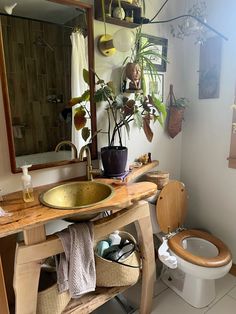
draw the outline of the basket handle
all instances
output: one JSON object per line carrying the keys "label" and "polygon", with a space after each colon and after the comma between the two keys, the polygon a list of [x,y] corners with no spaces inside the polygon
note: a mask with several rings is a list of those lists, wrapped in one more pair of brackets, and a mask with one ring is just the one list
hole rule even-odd
{"label": "basket handle", "polygon": [[[139,266],[134,266],[120,262],[119,260],[125,255],[128,253],[132,254],[132,253],[136,251],[139,252],[137,245],[134,243],[132,244],[134,244],[133,248],[129,251],[124,253],[120,256],[119,257],[117,260],[113,260],[113,262],[120,264],[124,266],[130,267],[133,268],[141,268],[141,264],[137,265]],[[126,246],[126,245],[127,244],[123,245]]]}
{"label": "basket handle", "polygon": [[141,265],[134,266],[122,263],[118,261],[113,260],[112,262],[118,263],[118,264],[132,268],[141,268]]}

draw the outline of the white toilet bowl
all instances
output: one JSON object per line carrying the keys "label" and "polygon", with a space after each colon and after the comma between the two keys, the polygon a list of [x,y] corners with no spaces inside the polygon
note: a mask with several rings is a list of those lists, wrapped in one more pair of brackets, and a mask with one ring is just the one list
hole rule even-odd
{"label": "white toilet bowl", "polygon": [[177,269],[171,269],[166,267],[161,276],[161,278],[166,284],[186,301],[193,306],[197,308],[201,308],[207,306],[215,297],[215,279],[221,278],[228,273],[232,265],[232,259],[230,251],[222,241],[210,234],[206,232],[198,230],[180,230],[179,227],[183,224],[186,212],[186,203],[187,197],[184,185],[177,181],[170,181],[163,189],[160,193],[156,205],[156,221],[161,231],[168,235],[168,243],[170,255],[175,257],[177,261]]}

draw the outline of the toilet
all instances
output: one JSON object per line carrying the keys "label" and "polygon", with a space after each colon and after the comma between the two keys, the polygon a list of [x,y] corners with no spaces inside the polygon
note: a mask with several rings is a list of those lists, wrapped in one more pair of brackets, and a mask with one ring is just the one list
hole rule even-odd
{"label": "toilet", "polygon": [[157,200],[155,209],[156,213],[156,220],[157,226],[161,232],[157,235],[162,238],[163,242],[158,251],[160,260],[166,265],[163,269],[161,276],[161,280],[193,307],[200,308],[207,306],[215,297],[215,279],[221,278],[228,273],[232,265],[232,259],[230,251],[223,242],[207,232],[199,230],[187,230],[181,227],[183,226],[187,210],[187,195],[185,187],[183,183],[176,181],[171,181],[161,190]]}

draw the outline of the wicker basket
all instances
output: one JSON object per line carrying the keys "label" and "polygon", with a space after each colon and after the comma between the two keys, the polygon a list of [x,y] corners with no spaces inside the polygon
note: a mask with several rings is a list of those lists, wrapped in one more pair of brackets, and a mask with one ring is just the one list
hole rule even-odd
{"label": "wicker basket", "polygon": [[[105,287],[122,286],[133,285],[139,280],[141,262],[139,252],[135,251],[129,255],[126,259],[122,260],[122,264],[111,261],[98,256],[95,252],[96,274],[96,285],[99,287]],[[124,231],[120,231],[119,234],[122,239],[132,240],[135,244],[137,242],[132,235]],[[127,265],[133,266],[134,267],[125,266]]]}
{"label": "wicker basket", "polygon": [[61,293],[58,292],[57,284],[54,284],[54,285],[50,287],[45,290],[38,293],[37,306],[37,314],[61,314],[69,302],[70,300],[70,296],[68,291]]}

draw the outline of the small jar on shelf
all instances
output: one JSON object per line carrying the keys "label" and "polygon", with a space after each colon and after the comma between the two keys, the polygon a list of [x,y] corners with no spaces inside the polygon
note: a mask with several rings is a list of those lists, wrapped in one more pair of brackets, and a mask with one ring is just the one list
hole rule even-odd
{"label": "small jar on shelf", "polygon": [[133,11],[131,10],[126,10],[126,14],[125,19],[127,22],[133,23],[134,20],[133,15]]}

